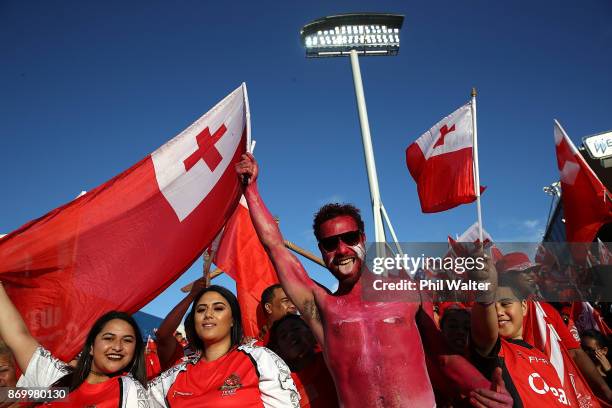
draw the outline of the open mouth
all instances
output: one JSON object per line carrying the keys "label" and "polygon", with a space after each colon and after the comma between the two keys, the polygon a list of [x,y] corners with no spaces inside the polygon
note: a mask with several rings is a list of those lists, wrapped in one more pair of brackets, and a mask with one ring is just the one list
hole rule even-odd
{"label": "open mouth", "polygon": [[201,326],[205,329],[210,329],[216,327],[216,324],[212,323],[206,323]]}
{"label": "open mouth", "polygon": [[500,328],[505,326],[506,325],[510,323],[510,320],[498,320],[498,325]]}
{"label": "open mouth", "polygon": [[111,353],[106,355],[107,359],[111,360],[112,361],[120,361],[124,356],[119,354]]}
{"label": "open mouth", "polygon": [[346,257],[348,258],[343,258],[337,261],[336,262],[336,266],[337,264],[339,270],[342,274],[346,274],[351,272],[355,263],[356,258],[354,257]]}

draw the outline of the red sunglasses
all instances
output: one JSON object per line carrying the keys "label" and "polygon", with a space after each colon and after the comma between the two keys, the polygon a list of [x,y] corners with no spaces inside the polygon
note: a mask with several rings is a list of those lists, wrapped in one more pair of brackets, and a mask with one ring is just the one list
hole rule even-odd
{"label": "red sunglasses", "polygon": [[361,231],[350,231],[344,233],[320,239],[319,243],[324,250],[328,252],[335,250],[338,246],[340,240],[349,246],[353,246],[359,243],[361,236]]}

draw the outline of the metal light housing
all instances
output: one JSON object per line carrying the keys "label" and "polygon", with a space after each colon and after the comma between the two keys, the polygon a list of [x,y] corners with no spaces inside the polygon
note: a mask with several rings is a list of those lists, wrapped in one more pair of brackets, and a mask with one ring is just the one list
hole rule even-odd
{"label": "metal light housing", "polygon": [[380,13],[350,13],[324,17],[307,24],[301,29],[300,36],[306,51],[306,57],[312,58],[325,57],[348,56],[351,50],[355,50],[359,55],[370,56],[386,56],[397,55],[400,44],[400,31],[404,19],[403,15]]}

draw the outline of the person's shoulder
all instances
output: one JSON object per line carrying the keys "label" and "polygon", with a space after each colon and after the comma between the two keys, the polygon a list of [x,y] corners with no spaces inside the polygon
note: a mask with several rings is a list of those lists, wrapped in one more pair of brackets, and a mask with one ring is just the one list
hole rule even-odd
{"label": "person's shoulder", "polygon": [[148,382],[149,387],[154,387],[160,384],[168,381],[172,381],[182,372],[189,370],[189,368],[195,365],[200,359],[200,354],[196,354],[175,365],[162,372],[160,375],[154,378]]}
{"label": "person's shoulder", "polygon": [[242,344],[237,349],[237,351],[244,353],[250,357],[254,362],[258,369],[262,366],[270,368],[274,368],[282,372],[286,372],[288,376],[290,372],[289,368],[283,360],[274,352],[266,347],[261,346],[254,343]]}

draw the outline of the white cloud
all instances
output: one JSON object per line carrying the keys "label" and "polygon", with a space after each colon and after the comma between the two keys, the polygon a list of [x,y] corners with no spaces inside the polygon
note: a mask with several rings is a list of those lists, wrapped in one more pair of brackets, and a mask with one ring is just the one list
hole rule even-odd
{"label": "white cloud", "polygon": [[543,220],[539,219],[528,219],[524,220],[507,220],[499,224],[502,233],[494,235],[494,239],[498,242],[540,242],[545,232],[545,228]]}
{"label": "white cloud", "polygon": [[533,220],[525,220],[523,223],[524,226],[528,229],[533,229],[539,226],[540,222],[540,220],[535,219]]}

